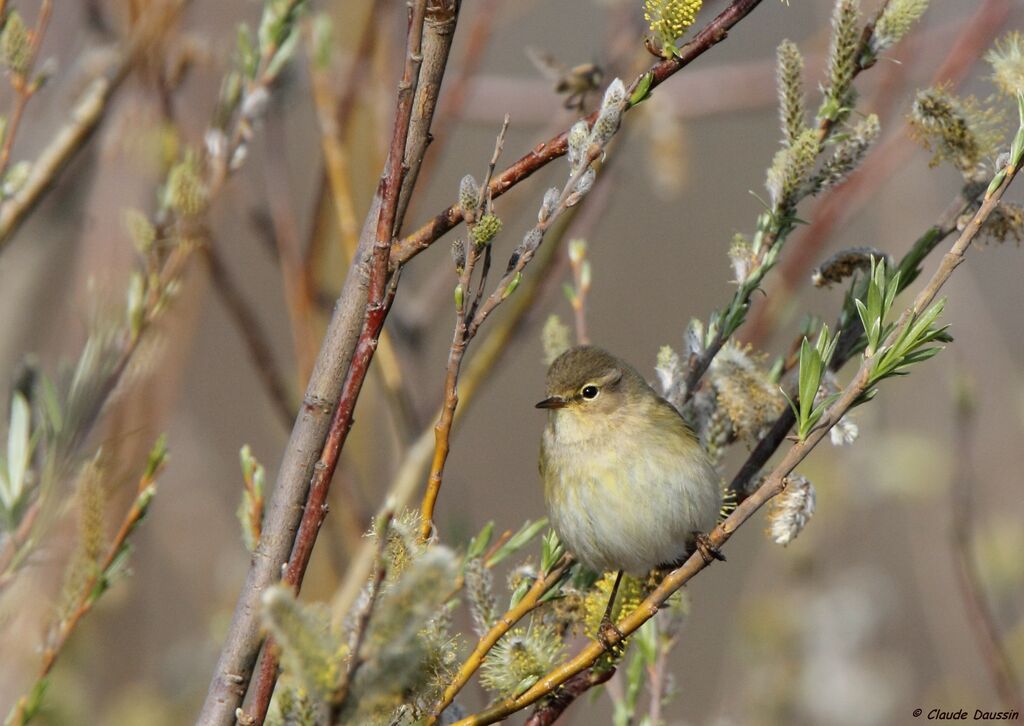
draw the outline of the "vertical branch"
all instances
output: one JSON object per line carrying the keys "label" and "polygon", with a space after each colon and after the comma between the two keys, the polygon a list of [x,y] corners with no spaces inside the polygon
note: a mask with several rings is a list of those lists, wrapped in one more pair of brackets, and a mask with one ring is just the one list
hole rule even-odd
{"label": "vertical branch", "polygon": [[1024,710],[1024,701],[1012,659],[1006,649],[977,568],[973,550],[973,489],[978,483],[974,472],[972,443],[975,420],[975,405],[966,381],[960,381],[955,414],[956,433],[957,465],[952,486],[951,507],[952,518],[950,534],[959,588],[977,644],[996,690],[1005,706],[1015,711]]}
{"label": "vertical branch", "polygon": [[[480,297],[486,286],[491,254],[490,240],[482,248],[474,240],[472,221],[470,223],[465,263],[459,271],[459,280],[456,290],[456,321],[446,371],[442,409],[434,430],[434,452],[427,484],[428,498],[432,493],[431,510],[441,483],[442,474],[449,451],[449,442],[458,400],[458,379],[466,349],[473,336],[469,333],[470,322],[479,304]],[[509,121],[507,114],[496,141],[486,177],[477,194],[476,209],[468,213],[470,221],[480,216],[491,204],[487,189],[502,148]],[[484,267],[479,277],[476,292],[472,291],[474,269],[483,255]],[[424,540],[430,537],[433,525],[430,517],[424,517],[421,536]]]}
{"label": "vertical branch", "polygon": [[[282,581],[297,592],[300,588],[320,528],[327,513],[327,496],[340,454],[351,428],[354,409],[397,287],[398,272],[388,281],[388,259],[397,223],[399,194],[406,168],[403,159],[409,135],[418,78],[423,57],[421,44],[423,35],[426,0],[418,0],[411,9],[405,66],[398,90],[394,128],[387,162],[376,193],[380,203],[370,264],[366,313],[349,370],[342,385],[340,400],[331,418],[326,439],[315,467],[291,553],[285,566]],[[261,722],[265,717],[277,678],[278,657],[273,646],[267,642],[256,683],[252,717]],[[227,719],[215,723],[229,723],[234,714],[233,708]]]}

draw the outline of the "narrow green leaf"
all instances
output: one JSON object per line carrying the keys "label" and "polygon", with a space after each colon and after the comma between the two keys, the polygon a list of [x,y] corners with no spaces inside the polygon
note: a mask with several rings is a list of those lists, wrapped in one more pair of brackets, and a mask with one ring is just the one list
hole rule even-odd
{"label": "narrow green leaf", "polygon": [[653,72],[647,72],[640,79],[630,97],[629,102],[631,106],[635,106],[641,103],[649,97],[653,79]]}
{"label": "narrow green leaf", "polygon": [[479,533],[470,542],[467,549],[466,560],[470,560],[482,556],[489,545],[493,534],[495,524],[493,520],[487,522]]}
{"label": "narrow green leaf", "polygon": [[490,559],[488,563],[493,566],[513,554],[524,546],[549,523],[546,517],[534,522],[527,520],[517,533],[512,536]]}

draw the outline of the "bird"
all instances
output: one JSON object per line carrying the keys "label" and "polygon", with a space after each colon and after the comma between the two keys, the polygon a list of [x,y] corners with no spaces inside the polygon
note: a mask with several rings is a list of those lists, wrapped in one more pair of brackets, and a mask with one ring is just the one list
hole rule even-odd
{"label": "bird", "polygon": [[554,84],[553,89],[557,94],[566,94],[564,105],[566,109],[583,111],[587,95],[599,87],[604,77],[604,70],[595,63],[585,63],[570,67],[557,59],[552,53],[528,46],[526,52],[530,60],[540,72]]}
{"label": "bird", "polygon": [[631,365],[599,347],[587,345],[570,348],[553,360],[546,374],[545,397],[535,407],[549,411],[541,442],[539,468],[551,525],[567,549],[581,564],[597,572],[618,572],[599,631],[601,640],[608,648],[612,631],[621,635],[610,619],[615,597],[623,572],[639,576],[680,563],[696,550],[707,560],[724,558],[706,537],[717,521],[722,504],[722,490],[719,476],[699,441],[679,412],[655,391]]}

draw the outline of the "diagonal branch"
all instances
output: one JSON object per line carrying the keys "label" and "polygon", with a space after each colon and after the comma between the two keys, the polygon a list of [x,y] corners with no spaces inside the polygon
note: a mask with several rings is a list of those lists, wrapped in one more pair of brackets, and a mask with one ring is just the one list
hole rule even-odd
{"label": "diagonal branch", "polygon": [[[796,442],[753,494],[736,507],[730,516],[713,530],[710,536],[711,543],[718,549],[766,503],[785,489],[788,476],[850,408],[858,402],[871,385],[874,358],[865,357],[855,377],[823,415],[818,425],[802,440]],[[904,311],[880,350],[891,345],[932,302],[952,273],[964,261],[964,254],[1018,171],[1021,159],[1019,155],[1000,174],[1002,178],[990,191],[951,249],[942,259],[938,268],[928,283],[917,296],[912,306]],[[496,722],[551,694],[576,675],[589,669],[605,651],[605,646],[594,642],[570,660],[553,670],[521,695],[500,702],[480,713],[458,721],[454,726],[480,726]],[[668,574],[653,592],[631,613],[616,625],[622,636],[614,634],[609,639],[612,645],[636,631],[642,624],[654,616],[670,596],[710,564],[699,553],[695,553],[680,567]],[[1024,126],[1017,137],[1024,146]]]}
{"label": "diagonal branch", "polygon": [[[635,80],[628,88],[633,89],[645,75],[650,74],[652,90],[725,38],[729,30],[755,8],[762,0],[734,0],[731,4],[710,22],[688,43],[680,48],[678,57],[660,61]],[[564,155],[567,151],[568,129],[545,142],[541,143],[493,179],[489,187],[492,197],[498,197],[552,161]],[[391,263],[392,267],[400,266],[424,250],[463,220],[463,210],[457,205],[453,205],[437,215],[417,230],[397,243],[392,252]],[[585,119],[592,125],[598,114],[594,112]]]}

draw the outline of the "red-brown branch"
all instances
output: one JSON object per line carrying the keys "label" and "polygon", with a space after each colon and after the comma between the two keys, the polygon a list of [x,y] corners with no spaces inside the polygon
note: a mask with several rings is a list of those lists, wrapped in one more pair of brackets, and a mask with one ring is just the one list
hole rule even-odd
{"label": "red-brown branch", "polygon": [[[396,116],[387,163],[378,186],[378,196],[382,200],[377,224],[375,241],[370,262],[369,293],[366,314],[349,370],[344,381],[338,405],[331,418],[327,437],[316,465],[294,545],[282,579],[285,584],[299,591],[320,528],[328,511],[327,496],[340,454],[352,425],[354,409],[364,382],[395,292],[395,284],[388,286],[388,259],[393,240],[399,195],[405,168],[403,161],[412,113],[415,89],[422,57],[421,48],[426,0],[417,0],[411,10],[405,68],[399,85]],[[278,658],[272,643],[267,641],[256,682],[251,717],[259,724],[265,719],[276,681]]]}
{"label": "red-brown branch", "polygon": [[[725,38],[729,30],[755,8],[762,0],[734,0],[731,4],[710,22],[688,43],[681,48],[678,57],[660,61],[649,69],[652,90]],[[546,141],[541,143],[494,178],[489,187],[492,197],[498,197],[552,161],[564,155],[567,149],[567,130]],[[394,268],[403,264],[426,248],[463,220],[463,213],[457,204],[449,207],[411,234],[395,244],[391,254],[391,266]],[[597,111],[586,118],[591,125],[596,118]],[[633,89],[643,76],[639,76],[629,88]]]}

